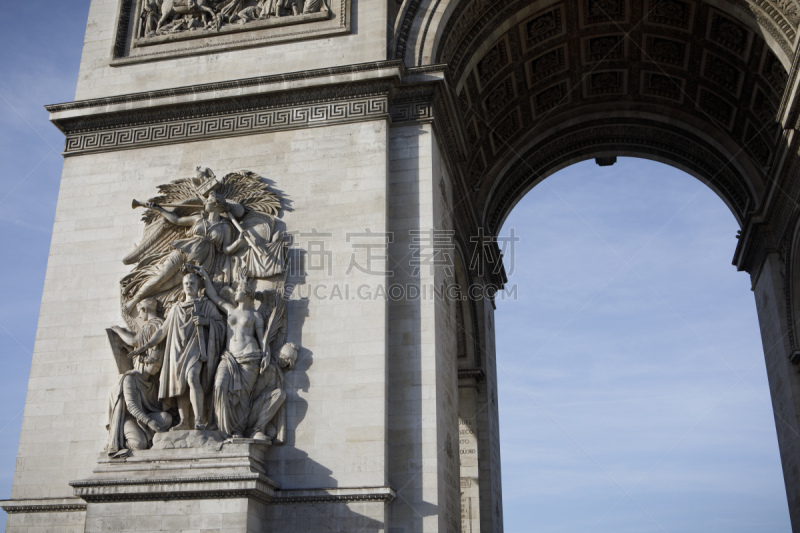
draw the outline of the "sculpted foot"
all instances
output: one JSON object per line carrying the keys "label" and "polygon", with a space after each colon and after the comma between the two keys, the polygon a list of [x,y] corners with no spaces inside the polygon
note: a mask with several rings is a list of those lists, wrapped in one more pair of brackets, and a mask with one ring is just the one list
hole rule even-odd
{"label": "sculpted foot", "polygon": [[264,433],[260,431],[258,431],[251,437],[255,440],[260,441],[266,441],[267,444],[271,444],[272,440]]}

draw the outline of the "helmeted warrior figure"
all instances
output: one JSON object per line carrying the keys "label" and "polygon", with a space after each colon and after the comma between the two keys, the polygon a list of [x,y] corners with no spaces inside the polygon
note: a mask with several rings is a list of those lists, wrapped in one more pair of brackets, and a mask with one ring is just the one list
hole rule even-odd
{"label": "helmeted warrior figure", "polygon": [[[164,353],[163,345],[157,344],[134,358],[133,369],[122,374],[116,386],[112,389],[109,404],[109,437],[106,449],[109,455],[118,455],[123,451],[148,449],[151,445],[154,433],[168,431],[173,419],[158,400],[158,376],[162,366]],[[145,299],[139,305],[139,314],[145,319],[145,324],[139,332],[135,334],[117,326],[111,328],[125,344],[137,349],[145,345],[151,339],[164,322],[157,315],[157,301],[152,299]]]}

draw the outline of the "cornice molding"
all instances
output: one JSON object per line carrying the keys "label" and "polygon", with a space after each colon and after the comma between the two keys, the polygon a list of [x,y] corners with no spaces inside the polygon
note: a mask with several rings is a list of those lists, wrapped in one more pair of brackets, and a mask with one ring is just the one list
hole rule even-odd
{"label": "cornice molding", "polygon": [[255,481],[262,482],[276,489],[280,486],[275,482],[261,474],[254,473],[246,475],[220,476],[205,476],[174,478],[153,478],[131,479],[92,479],[73,481],[68,484],[75,489],[81,489],[95,487],[129,486],[142,485],[148,486],[167,483],[182,484],[228,482]]}
{"label": "cornice molding", "polygon": [[129,104],[139,102],[156,102],[183,96],[211,95],[212,97],[226,91],[257,87],[266,89],[272,86],[302,81],[336,78],[341,76],[370,73],[389,70],[395,70],[397,76],[404,77],[411,73],[440,71],[442,67],[423,69],[406,69],[404,62],[400,60],[388,60],[335,67],[264,76],[166,89],[134,93],[48,105],[44,107],[51,113],[55,113],[90,108],[102,108],[118,104]]}
{"label": "cornice molding", "polygon": [[331,125],[345,123],[389,118],[387,96],[375,96],[316,103],[274,107],[265,104],[262,109],[252,109],[242,113],[221,112],[215,115],[211,109],[201,107],[185,118],[170,118],[145,124],[126,124],[124,117],[117,117],[118,125],[109,124],[108,129],[96,129],[85,126],[74,133],[67,133],[65,156],[203,140],[218,138]]}
{"label": "cornice molding", "polygon": [[254,473],[247,475],[190,477],[184,478],[106,479],[90,479],[70,482],[75,495],[89,503],[135,501],[235,498],[243,497],[252,498],[268,503],[274,500],[277,483],[261,474]]}
{"label": "cornice molding", "polygon": [[761,222],[755,222],[751,220],[746,220],[740,233],[737,237],[738,241],[732,263],[740,271],[748,272],[751,277],[751,289],[756,287],[765,261],[768,254],[777,250],[774,235],[770,226]]}
{"label": "cornice molding", "polygon": [[280,490],[276,492],[276,498],[275,503],[310,503],[333,502],[365,502],[369,501],[382,502],[390,502],[394,500],[396,496],[395,490],[388,486],[386,487],[370,487],[348,488],[324,489],[310,489]]}
{"label": "cornice molding", "polygon": [[297,129],[371,120],[389,120],[393,123],[434,121],[446,139],[450,154],[464,154],[464,146],[453,107],[442,95],[447,78],[445,66],[406,69],[402,61],[393,60],[350,66],[131,94],[47,106],[52,121],[67,137],[64,155],[68,156],[292,129]]}
{"label": "cornice molding", "polygon": [[458,379],[470,379],[476,382],[482,382],[485,378],[485,373],[483,369],[479,368],[459,368],[458,371]]}
{"label": "cornice molding", "polygon": [[32,513],[78,512],[86,511],[87,504],[76,498],[46,498],[44,499],[33,499],[7,500],[0,502],[0,507],[9,514]]}
{"label": "cornice molding", "polygon": [[[116,479],[90,479],[70,482],[76,495],[88,503],[196,499],[241,498],[253,498],[265,503],[278,504],[337,502],[391,502],[396,496],[396,492],[390,487],[368,487],[297,489],[280,490],[277,483],[263,475],[254,473],[249,475],[227,476],[209,476],[178,478]],[[78,503],[73,505],[83,505],[84,510],[87,505]]]}

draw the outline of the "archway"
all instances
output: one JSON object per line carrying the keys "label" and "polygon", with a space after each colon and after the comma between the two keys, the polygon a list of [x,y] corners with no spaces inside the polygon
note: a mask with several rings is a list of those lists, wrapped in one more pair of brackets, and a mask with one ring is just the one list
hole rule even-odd
{"label": "archway", "polygon": [[537,186],[516,206],[500,234],[508,238],[512,227],[520,241],[505,255],[510,297],[497,297],[496,324],[504,525],[506,531],[573,530],[583,531],[660,530],[708,531],[716,519],[742,531],[789,531],[787,509],[760,337],[747,277],[728,264],[737,223],[715,194],[692,177],[661,164],[625,158],[612,167],[599,168],[591,160],[568,167]]}
{"label": "archway", "polygon": [[[800,531],[800,340],[795,324],[800,316],[800,145],[797,140],[800,63],[797,59],[798,0],[315,0],[312,13],[249,22],[253,9],[236,13],[242,27],[219,26],[246,2],[232,2],[200,32],[138,38],[133,30],[148,2],[93,0],[75,101],[46,107],[66,138],[63,178],[32,367],[12,502],[1,505],[17,513],[16,524],[76,525],[101,528],[107,516],[135,527],[128,517],[149,516],[152,505],[179,494],[199,509],[234,490],[235,520],[277,528],[308,529],[309,518],[339,530],[353,529],[356,510],[376,531],[458,532],[460,510],[470,531],[502,532],[494,291],[506,282],[495,237],[515,204],[542,179],[575,162],[594,159],[606,166],[622,155],[650,158],[688,171],[722,198],[742,230],[732,257],[737,268],[748,273],[755,298],[793,528]],[[123,368],[110,359],[104,328],[121,322],[118,291],[129,243],[142,235],[129,199],[149,197],[160,185],[195,174],[198,164],[226,173],[249,168],[291,203],[280,217],[293,232],[302,284],[331,292],[291,306],[291,334],[304,351],[304,362],[287,382],[287,444],[245,481],[229,462],[222,468],[236,477],[184,478],[195,469],[174,469],[177,492],[162,483],[134,484],[107,458],[97,471],[97,453],[107,443],[105,394]],[[479,288],[468,305],[436,296],[450,284]],[[386,256],[356,242],[356,233],[386,239]],[[458,259],[450,272],[432,260],[451,243]],[[374,272],[355,269],[354,248],[379,262]],[[370,293],[347,299],[338,288],[364,281]],[[182,503],[169,501],[154,514],[173,516]],[[474,508],[459,502],[461,488],[475,498]],[[169,30],[197,26],[191,14]],[[407,290],[405,298],[392,298],[392,285]],[[304,405],[321,409],[312,422]],[[260,478],[274,473],[280,489]],[[270,248],[260,241],[240,251]],[[319,246],[322,235],[330,236],[332,247]]]}
{"label": "archway", "polygon": [[779,117],[791,62],[794,33],[788,25],[785,36],[774,30],[790,15],[774,12],[775,20],[767,21],[755,7],[748,13],[726,2],[598,0],[506,3],[452,0],[432,2],[408,2],[398,21],[415,13],[410,31],[397,36],[396,54],[410,64],[447,63],[452,88],[462,115],[470,156],[465,166],[468,185],[475,193],[476,202],[485,208],[484,220],[495,232],[511,205],[509,199],[518,196],[546,174],[591,154],[634,155],[668,161],[705,181],[721,195],[742,222],[747,212],[759,208],[774,162],[782,156]]}
{"label": "archway", "polygon": [[[467,204],[475,215],[460,228],[464,240],[481,231],[495,237],[514,205],[542,179],[578,161],[595,158],[599,164],[610,164],[619,156],[633,156],[667,163],[700,179],[726,203],[742,229],[733,257],[734,265],[750,274],[756,297],[790,507],[794,524],[800,524],[800,479],[796,473],[800,455],[797,409],[800,379],[790,359],[798,350],[794,326],[796,310],[794,283],[784,284],[796,272],[796,184],[795,93],[792,89],[799,10],[794,1],[604,0],[507,1],[467,0],[405,0],[396,10],[392,53],[408,66],[444,65],[447,97],[457,111],[454,130],[464,146],[463,154],[449,154],[463,193],[457,204]],[[483,337],[481,368],[487,369],[487,382],[493,373],[493,312],[490,306],[479,310],[478,326]],[[487,531],[496,529],[497,506],[481,480],[481,527]],[[494,456],[495,442],[485,450],[481,473],[498,468]],[[482,402],[491,407],[496,392],[488,382]],[[503,284],[503,274],[483,276],[484,283]]]}

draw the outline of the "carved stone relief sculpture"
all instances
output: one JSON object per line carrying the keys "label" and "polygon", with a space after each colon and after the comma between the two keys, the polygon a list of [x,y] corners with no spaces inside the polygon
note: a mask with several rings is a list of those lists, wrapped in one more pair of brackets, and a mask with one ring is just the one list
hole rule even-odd
{"label": "carved stone relief sculpture", "polygon": [[123,261],[134,266],[132,272],[121,280],[121,311],[128,328],[114,326],[107,331],[121,376],[110,395],[107,454],[119,457],[152,447],[154,433],[184,430],[218,431],[223,438],[247,438],[274,445],[285,442],[285,373],[294,368],[300,347],[286,341],[288,325],[284,289],[288,272],[288,235],[277,227],[281,200],[258,175],[248,171],[230,173],[220,181],[209,168],[197,167],[196,177],[176,180],[159,187],[161,195],[146,202],[133,201],[133,208],[146,207],[144,239]]}
{"label": "carved stone relief sculpture", "polygon": [[[327,0],[144,0],[141,5],[138,38],[143,39],[198,30],[202,32],[211,32],[220,31],[224,26],[237,25],[246,25],[259,21],[271,20],[274,25],[290,24],[304,21],[303,16],[320,13],[329,15],[331,10]],[[281,22],[275,19],[285,18]]]}
{"label": "carved stone relief sculpture", "polygon": [[127,353],[140,348],[148,342],[163,324],[163,320],[157,316],[157,301],[153,299],[146,299],[139,304],[138,313],[145,323],[137,334],[115,325],[107,331],[121,374],[118,382],[111,392],[109,404],[108,418],[109,440],[106,448],[110,456],[124,453],[128,450],[141,450],[151,446],[154,433],[168,430],[172,423],[172,418],[158,400],[158,376],[162,367],[164,351],[162,346],[155,346],[142,352],[137,356],[132,356]]}

